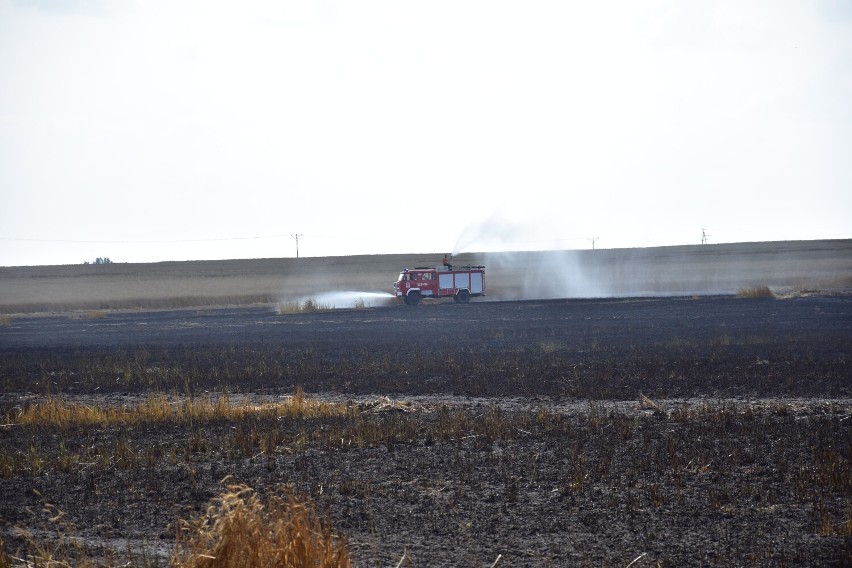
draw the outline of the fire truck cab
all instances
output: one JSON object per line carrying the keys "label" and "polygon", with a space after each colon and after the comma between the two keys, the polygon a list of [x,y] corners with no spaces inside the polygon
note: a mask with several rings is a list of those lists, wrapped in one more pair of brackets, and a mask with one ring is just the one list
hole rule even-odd
{"label": "fire truck cab", "polygon": [[422,298],[433,298],[452,297],[458,303],[467,303],[471,297],[485,296],[485,289],[484,266],[467,266],[458,268],[443,266],[441,267],[418,267],[401,271],[397,281],[393,284],[395,296],[410,306],[418,305]]}

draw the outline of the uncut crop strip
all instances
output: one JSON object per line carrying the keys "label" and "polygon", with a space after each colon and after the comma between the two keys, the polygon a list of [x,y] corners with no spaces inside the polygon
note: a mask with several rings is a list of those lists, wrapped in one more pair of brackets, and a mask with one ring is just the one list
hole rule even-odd
{"label": "uncut crop strip", "polygon": [[236,421],[252,417],[281,418],[314,418],[344,416],[354,411],[354,407],[344,404],[310,400],[299,390],[295,395],[280,402],[257,404],[246,402],[234,404],[227,395],[188,398],[182,401],[174,401],[161,394],[151,394],[141,402],[121,405],[90,405],[64,401],[54,397],[23,407],[19,412],[6,414],[5,423],[29,426],[49,426],[64,427],[93,425],[107,426],[151,424],[189,424],[219,420]]}

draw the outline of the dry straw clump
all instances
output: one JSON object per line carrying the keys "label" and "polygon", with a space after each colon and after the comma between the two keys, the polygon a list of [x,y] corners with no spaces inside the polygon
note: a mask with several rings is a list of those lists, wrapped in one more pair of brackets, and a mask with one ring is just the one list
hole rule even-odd
{"label": "dry straw clump", "polygon": [[[346,539],[332,531],[330,521],[321,521],[311,500],[298,498],[290,492],[285,498],[270,496],[263,502],[252,489],[244,485],[230,485],[198,519],[181,521],[175,549],[167,565],[174,568],[210,568],[222,566],[238,566],[246,568],[275,567],[349,568],[351,564]],[[0,538],[0,568],[15,566],[101,567],[115,565],[120,553],[108,547],[103,552],[103,557],[94,557],[83,539],[77,538],[74,526],[64,520],[64,514],[51,504],[42,503],[44,514],[53,515],[48,521],[52,528],[45,532],[54,538],[37,537],[32,532],[21,530],[18,535],[26,542],[25,550],[10,556],[4,543]],[[150,566],[145,557],[137,559],[128,549],[128,561],[121,566]]]}
{"label": "dry straw clump", "polygon": [[8,554],[5,549],[5,544],[2,538],[0,538],[0,568],[11,568],[12,564],[12,558]]}
{"label": "dry straw clump", "polygon": [[312,503],[298,499],[291,493],[284,498],[273,495],[262,501],[254,490],[244,485],[231,485],[208,509],[205,514],[196,520],[183,522],[178,537],[176,552],[169,565],[190,568],[211,568],[219,566],[266,567],[270,566],[291,567],[350,567],[351,563],[345,538],[332,532],[329,522],[322,523]]}
{"label": "dry straw clump", "polygon": [[739,298],[775,298],[775,296],[768,286],[756,286],[752,287],[739,288],[736,295]]}

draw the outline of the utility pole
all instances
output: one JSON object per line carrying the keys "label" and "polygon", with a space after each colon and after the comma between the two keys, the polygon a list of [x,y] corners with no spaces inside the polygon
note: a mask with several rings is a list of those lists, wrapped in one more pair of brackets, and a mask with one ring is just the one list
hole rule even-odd
{"label": "utility pole", "polygon": [[600,238],[598,237],[594,237],[586,239],[592,242],[592,250],[595,250],[595,242]]}
{"label": "utility pole", "polygon": [[295,239],[296,245],[296,257],[298,260],[299,256],[299,239],[304,235],[302,234],[291,234],[291,236]]}
{"label": "utility pole", "polygon": [[703,245],[707,244],[707,243],[709,236],[704,228],[702,228],[702,232],[701,243]]}

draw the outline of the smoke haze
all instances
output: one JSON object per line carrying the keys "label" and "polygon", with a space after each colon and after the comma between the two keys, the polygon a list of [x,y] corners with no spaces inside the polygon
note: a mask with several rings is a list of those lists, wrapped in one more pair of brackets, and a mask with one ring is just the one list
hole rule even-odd
{"label": "smoke haze", "polygon": [[783,243],[745,243],[591,250],[591,242],[582,250],[567,250],[562,231],[567,228],[547,218],[547,212],[540,219],[514,222],[499,214],[470,225],[461,233],[453,253],[481,260],[486,266],[488,299],[497,300],[727,294],[737,293],[738,289],[759,286],[772,286],[779,290],[848,287],[852,281],[852,260],[840,261],[849,251],[849,241],[794,241]]}

